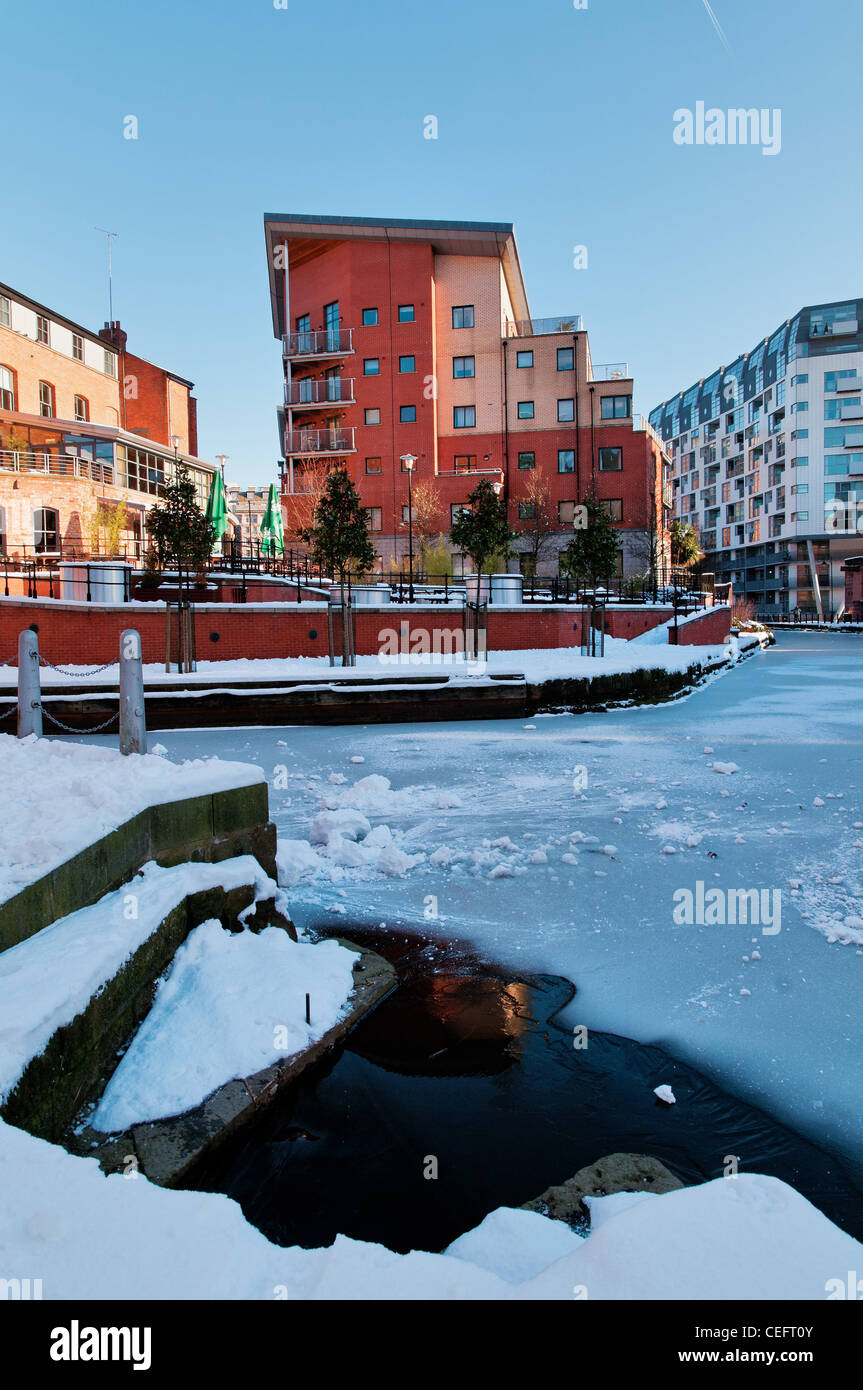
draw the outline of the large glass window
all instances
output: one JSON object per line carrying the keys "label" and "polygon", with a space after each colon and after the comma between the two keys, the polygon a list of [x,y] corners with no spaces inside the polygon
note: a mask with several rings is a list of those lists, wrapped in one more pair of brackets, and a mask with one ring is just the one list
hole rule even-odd
{"label": "large glass window", "polygon": [[0,365],[0,409],[15,410],[14,377],[11,369]]}
{"label": "large glass window", "polygon": [[474,319],[474,305],[452,306],[452,326],[454,329],[471,328],[475,326]]}
{"label": "large glass window", "polygon": [[52,383],[40,380],[39,385],[40,415],[44,417],[55,418],[56,414],[55,403],[55,389]]}
{"label": "large glass window", "polygon": [[455,473],[468,473],[476,471],[476,456],[472,455],[462,455],[454,457],[454,469]]}
{"label": "large glass window", "polygon": [[518,453],[518,468],[521,470],[529,470],[535,468],[535,451],[524,451]]}
{"label": "large glass window", "polygon": [[59,552],[59,516],[57,510],[50,508],[39,508],[34,511],[33,520],[34,546],[37,554],[47,554]]}
{"label": "large glass window", "polygon": [[339,301],[334,301],[324,306],[324,325],[326,330],[330,331],[338,329],[340,324],[339,305]]}
{"label": "large glass window", "polygon": [[619,396],[603,395],[601,399],[601,419],[612,419],[629,418],[631,414],[631,396]]}

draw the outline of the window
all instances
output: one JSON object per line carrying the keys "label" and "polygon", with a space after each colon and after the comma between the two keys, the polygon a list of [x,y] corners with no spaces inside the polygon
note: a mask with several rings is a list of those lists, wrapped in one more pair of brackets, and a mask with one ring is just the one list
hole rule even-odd
{"label": "window", "polygon": [[517,414],[519,419],[534,419],[534,401],[519,401],[517,404]]}
{"label": "window", "polygon": [[618,447],[605,447],[599,449],[599,467],[600,471],[620,471],[622,468],[622,449]]}
{"label": "window", "polygon": [[326,330],[330,331],[338,329],[340,324],[339,305],[338,301],[334,301],[324,306],[324,325]]}
{"label": "window", "polygon": [[306,334],[310,332],[310,314],[304,314],[296,318],[296,329],[298,334]]}
{"label": "window", "polygon": [[116,377],[117,373],[117,360],[115,354],[111,351],[106,349],[104,352],[104,373],[112,377]]}
{"label": "window", "polygon": [[379,533],[382,529],[382,511],[380,507],[372,507],[366,509],[370,531]]}
{"label": "window", "polygon": [[5,555],[7,550],[7,536],[6,515],[5,508],[0,507],[0,555]]}
{"label": "window", "polygon": [[381,415],[380,408],[366,408],[364,414],[364,421],[366,425],[373,426],[380,425],[381,421]]}
{"label": "window", "polygon": [[399,357],[399,369],[400,373],[413,373],[415,370],[415,358],[412,354]]}
{"label": "window", "polygon": [[631,414],[631,396],[614,396],[606,395],[601,397],[601,419],[610,419],[629,418]]}
{"label": "window", "polygon": [[72,352],[74,360],[84,361],[84,341],[81,335],[74,333],[72,335]]}
{"label": "window", "polygon": [[15,410],[14,376],[10,368],[0,365],[0,408],[8,410]]}
{"label": "window", "polygon": [[53,384],[40,380],[39,385],[40,413],[42,417],[55,417],[55,390]]}
{"label": "window", "polygon": [[475,360],[474,356],[462,356],[453,358],[453,378],[473,378],[475,375]]}
{"label": "window", "polygon": [[47,508],[39,508],[34,511],[33,518],[34,546],[38,554],[54,553],[59,551],[59,522],[58,513],[55,509]]}
{"label": "window", "polygon": [[76,421],[89,421],[89,403],[83,396],[75,395],[74,400],[74,413]]}
{"label": "window", "polygon": [[379,321],[377,307],[363,309],[362,314],[362,322],[363,326],[376,326]]}
{"label": "window", "polygon": [[416,420],[416,407],[413,405],[404,405],[400,407],[400,423],[414,423]]}
{"label": "window", "polygon": [[398,306],[398,322],[413,322],[415,318],[414,304],[404,304]]}
{"label": "window", "polygon": [[458,518],[462,513],[470,511],[470,507],[464,503],[453,503],[450,507],[451,524],[456,522]]}
{"label": "window", "polygon": [[798,401],[791,404],[791,413],[795,413],[803,411],[808,411],[808,401]]}
{"label": "window", "polygon": [[363,371],[364,375],[376,375],[380,374],[380,363],[378,358],[364,359],[363,366]]}
{"label": "window", "polygon": [[11,302],[6,296],[0,296],[0,326],[11,327]]}
{"label": "window", "polygon": [[529,520],[536,518],[536,506],[535,502],[529,501],[519,501],[518,506],[518,520]]}
{"label": "window", "polygon": [[467,406],[457,406],[453,408],[453,424],[454,428],[475,428],[476,422],[476,410],[474,405]]}
{"label": "window", "polygon": [[518,452],[518,468],[521,470],[529,470],[535,468],[535,452],[531,451]]}
{"label": "window", "polygon": [[572,525],[574,521],[576,503],[573,501],[562,501],[558,503],[558,515],[559,521],[563,524]]}
{"label": "window", "polygon": [[476,470],[476,456],[471,455],[454,456],[454,471],[457,473],[468,473]]}
{"label": "window", "polygon": [[603,499],[601,504],[611,521],[622,521],[623,517],[622,510],[622,499]]}
{"label": "window", "polygon": [[453,306],[452,311],[452,326],[454,329],[471,328],[475,327],[474,318],[474,305],[463,305],[461,306]]}
{"label": "window", "polygon": [[842,419],[842,409],[846,406],[860,406],[861,402],[861,396],[843,396],[834,400],[825,400],[824,405],[824,420],[835,420]]}
{"label": "window", "polygon": [[37,326],[37,340],[46,345],[50,345],[50,324],[48,318],[37,314],[36,324]]}
{"label": "window", "polygon": [[574,370],[574,349],[570,347],[568,348],[558,348],[557,353],[557,371]]}
{"label": "window", "polygon": [[558,451],[558,473],[573,473],[575,468],[575,450],[564,449]]}
{"label": "window", "polygon": [[367,457],[365,460],[365,470],[366,474],[381,474],[382,470],[382,461],[380,457]]}
{"label": "window", "polygon": [[799,385],[808,384],[809,377],[807,372],[806,374],[799,374],[791,378],[791,383],[792,387]]}
{"label": "window", "polygon": [[531,349],[526,351],[518,351],[516,355],[517,360],[516,362],[517,368],[533,368],[534,364],[534,354]]}
{"label": "window", "polygon": [[557,403],[557,417],[559,422],[570,422],[574,420],[574,399],[559,399]]}

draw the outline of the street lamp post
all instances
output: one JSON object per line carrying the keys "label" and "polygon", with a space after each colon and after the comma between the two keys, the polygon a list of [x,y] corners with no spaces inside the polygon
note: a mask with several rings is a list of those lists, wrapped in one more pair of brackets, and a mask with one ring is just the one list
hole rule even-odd
{"label": "street lamp post", "polygon": [[409,602],[414,603],[413,558],[412,511],[412,475],[418,459],[411,454],[406,454],[401,457],[401,462],[404,470],[408,472],[409,486],[409,515],[408,519],[409,527]]}

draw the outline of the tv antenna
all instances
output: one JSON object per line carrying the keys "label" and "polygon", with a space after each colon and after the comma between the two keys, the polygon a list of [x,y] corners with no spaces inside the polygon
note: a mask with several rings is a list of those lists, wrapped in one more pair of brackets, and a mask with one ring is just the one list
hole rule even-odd
{"label": "tv antenna", "polygon": [[109,295],[109,327],[113,322],[112,285],[112,238],[116,238],[119,234],[100,227],[94,228],[104,233],[107,238],[108,283]]}

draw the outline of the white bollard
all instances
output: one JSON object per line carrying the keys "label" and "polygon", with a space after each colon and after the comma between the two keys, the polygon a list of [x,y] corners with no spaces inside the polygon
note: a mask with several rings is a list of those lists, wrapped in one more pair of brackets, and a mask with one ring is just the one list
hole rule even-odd
{"label": "white bollard", "polygon": [[147,754],[147,743],[141,641],[139,633],[131,628],[121,632],[120,647],[119,747],[121,754]]}
{"label": "white bollard", "polygon": [[18,691],[17,736],[22,739],[32,735],[42,737],[42,711],[38,643],[38,634],[30,629],[20,632],[18,646]]}

